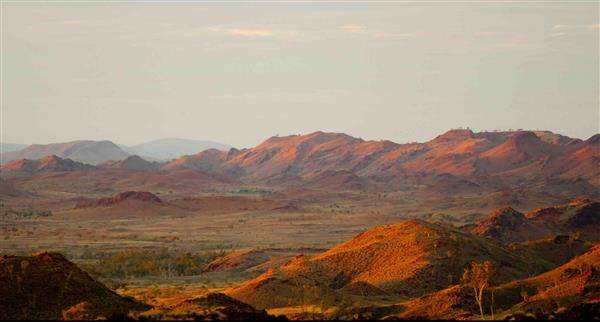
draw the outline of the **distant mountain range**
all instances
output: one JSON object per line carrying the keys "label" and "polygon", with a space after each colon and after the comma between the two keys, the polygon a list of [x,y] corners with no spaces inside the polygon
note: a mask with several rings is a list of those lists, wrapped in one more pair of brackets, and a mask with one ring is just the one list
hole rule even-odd
{"label": "distant mountain range", "polygon": [[47,145],[34,144],[20,150],[11,152],[3,153],[0,157],[2,164],[13,160],[28,159],[40,159],[45,157],[54,155],[63,158],[68,158],[74,161],[90,164],[94,165],[107,160],[122,160],[130,155],[121,149],[117,145],[110,141],[95,141],[81,140],[63,143],[45,144]]}
{"label": "distant mountain range", "polygon": [[132,146],[119,146],[110,141],[96,141],[84,140],[42,145],[38,144],[34,144],[29,146],[21,144],[2,143],[2,149],[3,153],[0,155],[1,163],[6,163],[15,160],[24,159],[28,159],[32,160],[54,155],[63,158],[68,158],[74,161],[86,163],[94,165],[109,161],[120,161],[132,155],[138,155],[150,161],[166,161],[187,154],[194,154],[205,150],[214,148],[223,149],[230,149],[228,145],[210,141],[192,140],[171,138],[157,140]]}
{"label": "distant mountain range", "polygon": [[161,160],[170,160],[185,155],[195,154],[205,150],[212,149],[227,150],[231,148],[231,146],[221,143],[210,141],[173,138],[165,138],[131,146],[120,145],[121,149],[128,153],[141,156],[144,156]]}
{"label": "distant mountain range", "polygon": [[55,155],[51,155],[35,160],[25,159],[15,160],[6,164],[1,168],[3,172],[17,172],[33,174],[40,172],[62,172],[86,170],[91,170],[95,168],[94,166],[69,159],[64,159]]}
{"label": "distant mountain range", "polygon": [[[253,148],[240,150],[232,149],[228,151],[208,150],[189,156],[184,156],[166,164],[162,168],[168,170],[185,168],[227,174],[249,182],[272,182],[291,181],[316,177],[319,184],[341,183],[348,182],[356,187],[376,183],[401,184],[408,181],[426,185],[432,175],[450,185],[468,180],[472,187],[494,181],[532,182],[551,179],[560,182],[574,183],[581,179],[589,185],[600,186],[600,135],[596,135],[585,141],[571,138],[545,131],[484,132],[476,133],[469,130],[451,130],[425,143],[398,144],[390,141],[365,141],[345,134],[317,132],[305,135],[295,135],[283,137],[272,137]],[[360,180],[357,176],[368,179],[368,181]]]}
{"label": "distant mountain range", "polygon": [[[143,160],[146,155],[171,155],[177,151],[186,151],[207,146],[204,141],[191,141],[174,139],[160,140],[133,147],[142,157],[133,157],[110,141],[82,141],[45,145],[32,145],[23,150],[2,154],[3,160],[38,159],[51,155],[97,165],[101,168],[168,172],[179,171],[193,171],[212,174],[252,184],[298,186],[329,190],[380,190],[400,189],[405,186],[427,186],[432,191],[476,190],[483,186],[494,187],[504,186],[537,185],[583,193],[597,193],[600,181],[600,133],[586,140],[574,139],[547,131],[475,132],[461,129],[449,131],[427,142],[400,144],[389,141],[367,141],[340,133],[313,132],[309,134],[270,138],[253,148],[239,150],[232,148],[228,150],[209,149],[162,163]],[[32,166],[24,161],[3,165],[2,171],[31,173]],[[152,152],[152,147],[156,147],[157,152]]]}
{"label": "distant mountain range", "polygon": [[98,165],[99,167],[104,168],[111,169],[109,168],[117,169],[121,169],[139,171],[154,171],[159,169],[161,163],[155,162],[151,162],[144,159],[136,155],[132,155],[122,160],[116,161],[111,161],[113,160],[103,162]]}
{"label": "distant mountain range", "polygon": [[567,204],[536,209],[526,214],[521,213],[510,207],[501,208],[494,211],[479,223],[471,227],[468,225],[464,228],[471,228],[472,234],[493,238],[508,243],[542,239],[560,235],[571,235],[577,232],[582,239],[589,240],[596,240],[600,234],[600,203],[583,198],[571,202]]}
{"label": "distant mountain range", "polygon": [[21,150],[27,147],[29,145],[23,144],[17,144],[2,142],[0,142],[1,149],[0,149],[2,154],[3,153]]}

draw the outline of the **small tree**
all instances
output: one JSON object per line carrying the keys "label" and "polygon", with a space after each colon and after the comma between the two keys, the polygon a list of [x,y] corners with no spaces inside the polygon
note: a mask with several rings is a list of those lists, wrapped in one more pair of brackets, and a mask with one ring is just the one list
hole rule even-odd
{"label": "small tree", "polygon": [[[472,262],[470,268],[465,269],[462,279],[465,285],[473,289],[476,301],[479,307],[481,318],[484,319],[484,314],[482,302],[482,298],[484,289],[489,286],[491,279],[494,274],[495,270],[491,262],[487,261],[480,263]],[[492,308],[492,315],[493,313],[493,306]]]}

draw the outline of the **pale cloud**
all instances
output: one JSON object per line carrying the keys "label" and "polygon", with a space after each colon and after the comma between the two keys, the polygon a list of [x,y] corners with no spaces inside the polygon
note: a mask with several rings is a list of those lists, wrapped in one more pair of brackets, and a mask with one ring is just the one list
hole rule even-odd
{"label": "pale cloud", "polygon": [[514,39],[509,39],[505,41],[496,43],[490,46],[489,48],[496,49],[512,49],[523,48],[531,46],[531,44],[527,39],[521,38],[512,38]]}
{"label": "pale cloud", "polygon": [[360,25],[356,25],[350,24],[352,25],[346,25],[338,26],[338,29],[340,29],[346,32],[351,33],[362,33],[366,31],[364,27]]}
{"label": "pale cloud", "polygon": [[372,34],[374,38],[381,39],[401,39],[412,38],[417,36],[417,33],[396,33],[380,32],[376,32]]}
{"label": "pale cloud", "polygon": [[561,37],[566,35],[569,33],[563,32],[554,32],[549,35],[549,38]]}
{"label": "pale cloud", "polygon": [[219,26],[212,26],[207,28],[207,31],[214,33],[224,33],[236,36],[249,37],[272,37],[277,34],[273,31],[265,29],[254,29],[234,28],[230,28]]}
{"label": "pale cloud", "polygon": [[[247,42],[235,41],[243,39],[262,39],[276,41],[296,41],[303,37],[303,33],[295,30],[278,30],[254,27],[244,27],[219,25],[191,27],[180,29],[173,29],[171,25],[163,26],[166,30],[155,33],[159,38],[163,37],[174,38],[204,38],[211,37],[230,38],[231,41],[219,45],[231,48],[238,46],[244,47],[253,46]],[[262,42],[261,46],[265,46],[266,42]],[[217,48],[213,46],[212,48]]]}
{"label": "pale cloud", "polygon": [[83,21],[79,20],[66,20],[61,22],[63,23],[61,24],[68,25],[82,25],[83,23]]}
{"label": "pale cloud", "polygon": [[475,34],[473,35],[480,37],[499,37],[508,35],[509,33],[502,31],[481,31],[479,32],[475,32]]}
{"label": "pale cloud", "polygon": [[590,30],[595,29],[600,29],[600,23],[596,23],[594,24],[561,24],[555,25],[551,28],[554,30],[567,30],[586,29]]}
{"label": "pale cloud", "polygon": [[578,33],[600,29],[600,24],[597,23],[593,24],[558,24],[553,26],[550,33],[546,38],[554,38],[566,36],[570,34],[576,34]]}
{"label": "pale cloud", "polygon": [[[204,28],[185,28],[187,29],[161,31],[156,33],[157,36],[175,37],[180,38],[190,38],[202,36],[207,34],[209,32]],[[171,27],[169,26],[162,26],[165,27]]]}
{"label": "pale cloud", "polygon": [[373,31],[361,25],[350,24],[346,25],[338,26],[337,28],[347,33],[354,34],[358,34],[378,39],[401,39],[412,38],[418,35],[417,33],[413,33],[409,32],[403,33],[391,32],[375,30]]}
{"label": "pale cloud", "polygon": [[250,37],[269,37],[274,35],[273,31],[263,30],[242,29],[231,29],[229,32],[233,35],[245,36]]}

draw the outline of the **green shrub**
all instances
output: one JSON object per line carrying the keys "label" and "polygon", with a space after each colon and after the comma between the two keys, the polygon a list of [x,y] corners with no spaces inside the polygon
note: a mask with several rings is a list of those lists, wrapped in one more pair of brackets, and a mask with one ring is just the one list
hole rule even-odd
{"label": "green shrub", "polygon": [[108,278],[121,278],[155,276],[180,276],[197,275],[201,273],[205,265],[216,258],[224,255],[223,251],[214,251],[199,253],[195,253],[171,251],[165,248],[158,250],[154,250],[132,249],[106,255],[99,259],[96,263],[83,265],[87,272],[97,277]]}

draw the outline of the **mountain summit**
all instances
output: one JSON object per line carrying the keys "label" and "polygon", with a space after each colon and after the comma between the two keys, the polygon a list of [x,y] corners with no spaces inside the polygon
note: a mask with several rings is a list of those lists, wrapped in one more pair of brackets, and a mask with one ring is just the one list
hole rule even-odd
{"label": "mountain summit", "polygon": [[217,142],[201,140],[195,140],[175,138],[165,138],[146,142],[141,144],[130,146],[120,146],[123,150],[129,153],[144,156],[161,160],[170,160],[181,156],[195,154],[210,149],[226,150],[231,148],[229,145]]}
{"label": "mountain summit", "polygon": [[110,141],[72,141],[72,142],[48,144],[44,145],[36,144],[32,145],[22,150],[4,153],[0,156],[3,163],[20,159],[39,159],[51,155],[55,155],[62,158],[68,158],[80,162],[94,165],[109,160],[121,160],[126,158],[128,154],[119,148],[117,145]]}

